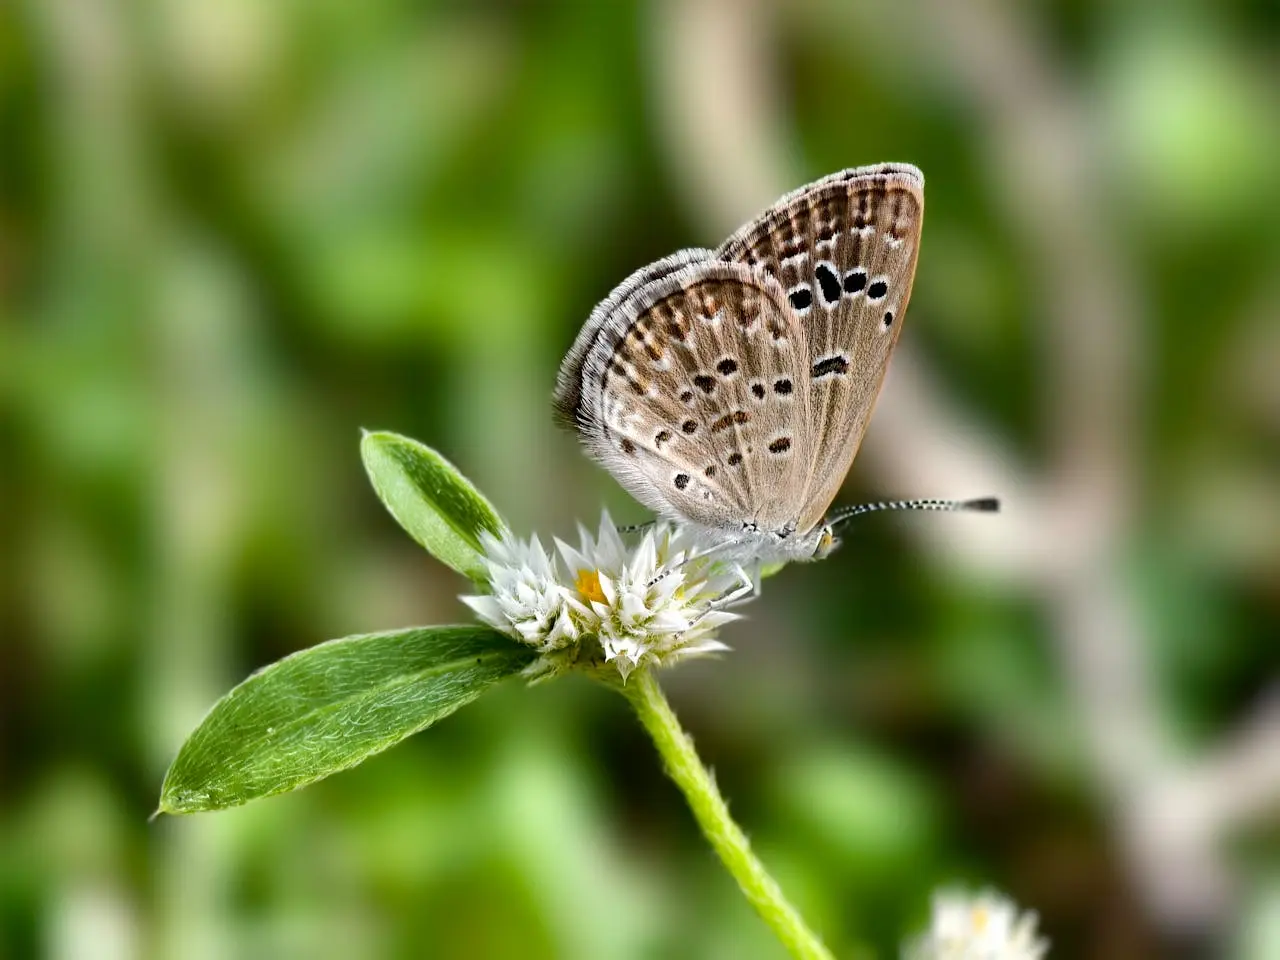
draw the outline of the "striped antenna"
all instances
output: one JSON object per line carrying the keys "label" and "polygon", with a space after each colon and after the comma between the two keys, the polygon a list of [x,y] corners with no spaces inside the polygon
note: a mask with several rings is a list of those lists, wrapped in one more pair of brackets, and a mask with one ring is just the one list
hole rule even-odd
{"label": "striped antenna", "polygon": [[992,497],[963,500],[914,499],[861,504],[840,509],[829,515],[826,520],[826,526],[833,529],[861,515],[883,511],[919,510],[934,511],[949,511],[998,512],[1000,508],[999,499]]}

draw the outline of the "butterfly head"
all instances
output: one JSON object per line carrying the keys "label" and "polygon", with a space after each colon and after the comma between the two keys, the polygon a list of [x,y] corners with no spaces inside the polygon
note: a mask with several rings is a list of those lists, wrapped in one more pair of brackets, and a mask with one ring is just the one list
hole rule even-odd
{"label": "butterfly head", "polygon": [[818,560],[826,558],[839,546],[840,542],[831,525],[825,523],[819,528],[817,541],[812,558]]}
{"label": "butterfly head", "polygon": [[794,523],[780,530],[758,535],[753,538],[758,559],[781,562],[801,562],[821,560],[828,556],[840,543],[831,525],[825,522],[804,533],[796,533]]}

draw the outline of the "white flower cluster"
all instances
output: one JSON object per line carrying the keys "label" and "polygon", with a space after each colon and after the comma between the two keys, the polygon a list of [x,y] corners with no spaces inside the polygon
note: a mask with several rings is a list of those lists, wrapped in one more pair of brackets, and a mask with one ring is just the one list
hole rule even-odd
{"label": "white flower cluster", "polygon": [[975,896],[961,891],[949,890],[936,892],[933,899],[931,926],[927,932],[907,946],[904,952],[904,960],[1041,960],[1047,953],[1048,943],[1037,935],[1037,915],[1032,911],[1020,912],[1012,900],[993,891],[985,891]]}
{"label": "white flower cluster", "polygon": [[[505,531],[501,539],[483,533],[484,560],[489,576],[490,594],[461,597],[486,623],[538,649],[543,654],[533,672],[553,673],[583,656],[583,643],[597,642],[604,661],[615,665],[624,679],[636,667],[646,663],[656,665],[728,649],[715,638],[716,629],[739,616],[724,609],[752,593],[752,583],[741,568],[706,554],[713,547],[686,529],[660,521],[648,528],[635,547],[628,549],[606,511],[596,537],[580,526],[580,545],[576,548],[556,539],[559,560],[534,537],[524,542]],[[561,576],[560,560],[569,573]]]}

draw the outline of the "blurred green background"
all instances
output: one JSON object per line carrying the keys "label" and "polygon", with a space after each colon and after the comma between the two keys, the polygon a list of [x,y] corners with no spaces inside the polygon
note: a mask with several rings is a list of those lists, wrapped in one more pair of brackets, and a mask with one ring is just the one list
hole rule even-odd
{"label": "blurred green background", "polygon": [[568,534],[607,503],[621,522],[645,516],[550,423],[548,397],[559,358],[594,304],[633,269],[681,246],[712,245],[787,189],[845,166],[899,159],[919,164],[929,181],[923,251],[908,326],[870,433],[842,497],[1002,495],[1001,517],[870,517],[829,562],[785,571],[724,635],[736,652],[668,675],[671,696],[761,854],[839,955],[863,940],[885,955],[926,920],[930,890],[942,883],[994,884],[1037,911],[1060,956],[1280,958],[1280,8],[1270,0],[1106,3],[1099,0],[503,3],[14,0],[0,9],[0,957],[780,958],[781,953],[708,852],[620,698],[573,678],[529,690],[513,683],[388,754],[307,790],[229,813],[147,823],[167,761],[213,700],[254,668],[330,636],[465,618],[462,581],[403,536],[368,488],[356,453],[360,427],[394,429],[433,444],[477,481],[518,531]]}

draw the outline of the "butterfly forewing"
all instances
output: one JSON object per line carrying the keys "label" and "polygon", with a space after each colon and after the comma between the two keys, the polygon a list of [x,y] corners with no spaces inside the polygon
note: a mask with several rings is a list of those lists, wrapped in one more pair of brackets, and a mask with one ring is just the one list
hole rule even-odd
{"label": "butterfly forewing", "polygon": [[793,192],[728,239],[715,254],[721,259],[743,263],[777,281],[791,310],[805,330],[809,353],[795,390],[804,395],[813,427],[811,463],[798,524],[801,533],[815,527],[839,489],[860,444],[898,336],[911,291],[919,245],[923,208],[923,177],[915,167],[896,163],[842,171]]}
{"label": "butterfly forewing", "polygon": [[733,532],[782,528],[800,513],[812,447],[812,413],[807,409],[808,395],[794,388],[795,371],[806,367],[810,351],[800,320],[785,305],[783,292],[774,281],[743,265],[714,261],[694,261],[669,274],[653,269],[651,278],[610,299],[612,309],[598,319],[579,364],[582,387],[574,416],[589,450],[638,500],[667,517],[690,520]]}

